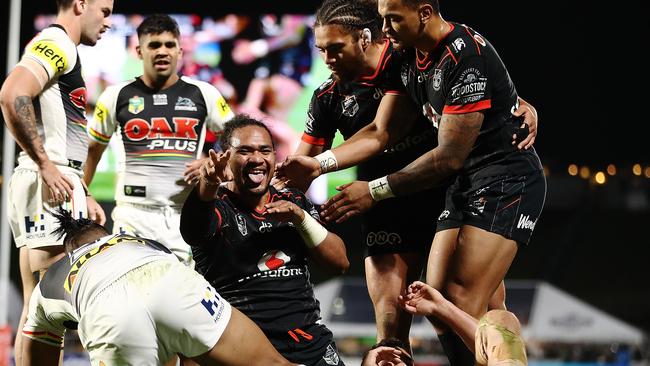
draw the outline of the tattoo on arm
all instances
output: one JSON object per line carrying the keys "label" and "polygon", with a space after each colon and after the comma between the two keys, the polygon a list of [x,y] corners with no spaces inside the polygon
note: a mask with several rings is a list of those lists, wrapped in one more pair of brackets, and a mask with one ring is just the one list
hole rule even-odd
{"label": "tattoo on arm", "polygon": [[444,115],[441,121],[438,136],[438,146],[420,157],[398,172],[389,175],[388,181],[393,192],[397,195],[402,195],[417,192],[436,185],[462,168],[467,157],[471,151],[480,131],[483,119],[483,114],[479,112],[455,115]]}
{"label": "tattoo on arm", "polygon": [[14,104],[15,112],[16,110],[17,123],[13,124],[15,136],[17,141],[23,150],[36,162],[40,162],[40,157],[46,155],[45,151],[36,127],[36,117],[34,108],[32,98],[28,96],[20,96],[15,99]]}

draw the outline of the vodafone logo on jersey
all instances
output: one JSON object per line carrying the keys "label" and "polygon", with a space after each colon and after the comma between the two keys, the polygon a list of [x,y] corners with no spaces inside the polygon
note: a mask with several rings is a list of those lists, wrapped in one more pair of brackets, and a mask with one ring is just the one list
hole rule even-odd
{"label": "vodafone logo on jersey", "polygon": [[69,97],[71,101],[74,105],[80,109],[84,109],[85,110],[87,100],[86,93],[86,89],[85,87],[81,87],[76,89],[75,89],[69,93]]}
{"label": "vodafone logo on jersey", "polygon": [[258,267],[260,271],[264,271],[275,270],[285,265],[290,262],[290,257],[280,250],[272,250],[265,253],[259,261],[258,263]]}

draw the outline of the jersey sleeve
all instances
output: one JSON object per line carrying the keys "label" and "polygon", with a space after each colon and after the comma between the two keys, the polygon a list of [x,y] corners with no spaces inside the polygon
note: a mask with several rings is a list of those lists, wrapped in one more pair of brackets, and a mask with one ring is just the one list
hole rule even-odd
{"label": "jersey sleeve", "polygon": [[[445,91],[445,104],[443,110],[443,114],[462,114],[485,110],[491,108],[491,100],[490,83],[485,57],[481,55],[474,55],[467,57],[461,57],[455,65],[451,67],[447,75],[444,86],[448,86]],[[436,70],[433,76],[435,80],[435,74]]]}
{"label": "jersey sleeve", "polygon": [[195,81],[185,77],[183,80],[190,82],[198,86],[200,89],[206,102],[207,114],[205,122],[207,129],[218,134],[223,131],[225,123],[234,117],[234,113],[220,92],[215,87],[208,83]]}
{"label": "jersey sleeve", "polygon": [[29,311],[28,316],[22,331],[23,336],[49,345],[62,347],[66,328],[63,324],[64,321],[78,322],[72,313],[72,306],[64,300],[47,299],[43,297],[40,290],[40,286],[37,286],[32,293],[29,305]]}
{"label": "jersey sleeve", "polygon": [[77,49],[75,45],[65,33],[56,31],[52,28],[47,28],[37,35],[25,48],[23,58],[33,60],[43,67],[47,73],[49,80],[53,79],[69,72],[73,69],[77,61]]}
{"label": "jersey sleeve", "polygon": [[322,94],[327,92],[327,90],[322,90],[327,87],[322,86],[316,90],[312,96],[308,110],[307,119],[304,132],[302,138],[303,141],[311,145],[328,147],[333,140],[336,132],[336,127],[332,118],[328,118],[327,110],[328,109],[322,98]]}
{"label": "jersey sleeve", "polygon": [[297,205],[310,214],[313,218],[322,223],[319,213],[315,206],[306,196],[306,195],[299,191],[295,191],[294,197],[297,197],[294,201]]}
{"label": "jersey sleeve", "polygon": [[122,87],[112,86],[106,89],[99,97],[93,114],[93,118],[90,119],[87,126],[87,130],[89,137],[93,140],[103,144],[108,144],[112,135],[116,130],[117,126],[116,113],[116,105],[118,94]]}
{"label": "jersey sleeve", "polygon": [[382,71],[384,75],[382,82],[382,90],[384,94],[399,95],[406,95],[406,89],[402,79],[402,66],[404,58],[404,53],[399,51],[392,51],[386,58]]}

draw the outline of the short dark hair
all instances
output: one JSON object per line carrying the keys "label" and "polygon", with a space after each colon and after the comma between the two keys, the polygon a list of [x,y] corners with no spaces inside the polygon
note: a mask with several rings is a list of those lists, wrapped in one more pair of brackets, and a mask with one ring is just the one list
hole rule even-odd
{"label": "short dark hair", "polygon": [[436,14],[440,14],[440,10],[439,1],[437,0],[402,0],[405,5],[411,8],[415,8],[419,5],[423,4],[427,4],[431,5]]}
{"label": "short dark hair", "polygon": [[[315,26],[334,25],[340,26],[349,32],[361,30],[367,28],[371,31],[372,41],[380,41],[384,38],[382,31],[382,19],[377,9],[377,0],[325,0],[317,11],[316,14]],[[358,40],[358,34],[354,35]]]}
{"label": "short dark hair", "polygon": [[232,134],[237,130],[245,127],[252,126],[256,126],[262,128],[267,131],[272,141],[274,148],[273,136],[271,132],[267,126],[262,122],[246,114],[237,114],[230,120],[225,124],[223,132],[220,137],[219,141],[222,149],[224,151],[231,147],[231,142]]}
{"label": "short dark hair", "polygon": [[139,38],[147,34],[160,34],[164,32],[171,32],[176,38],[180,38],[180,33],[178,24],[173,18],[168,15],[164,14],[154,14],[145,18],[137,28],[137,33]]}
{"label": "short dark hair", "polygon": [[68,9],[72,4],[74,0],[56,0],[57,8],[59,11],[62,10]]}
{"label": "short dark hair", "polygon": [[101,237],[109,234],[105,227],[94,222],[87,218],[73,219],[72,212],[60,207],[50,214],[52,214],[58,222],[59,225],[51,234],[60,239],[65,236],[63,244],[66,252],[70,252],[84,244],[91,242]]}

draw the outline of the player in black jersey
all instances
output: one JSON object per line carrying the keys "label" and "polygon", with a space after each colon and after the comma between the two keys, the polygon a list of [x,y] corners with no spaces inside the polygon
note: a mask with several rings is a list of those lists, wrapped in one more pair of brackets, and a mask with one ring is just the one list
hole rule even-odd
{"label": "player in black jersey", "polygon": [[[305,189],[314,177],[327,171],[363,162],[359,165],[358,179],[371,180],[400,169],[437,145],[436,131],[405,93],[401,77],[401,67],[404,60],[403,52],[395,51],[390,43],[381,38],[380,18],[374,1],[326,0],[316,13],[315,32],[316,46],[332,71],[331,77],[314,92],[303,139],[295,155],[316,156],[316,160],[295,156],[289,158],[280,168],[282,174],[290,175],[290,184]],[[368,290],[374,306],[378,341],[395,336],[408,346],[411,317],[397,306],[397,297],[402,289],[421,274],[421,262],[433,238],[436,217],[444,210],[444,188],[436,188],[406,197],[380,202],[363,216],[363,234],[366,257],[365,266]],[[354,149],[327,151],[337,129],[347,141],[344,145]],[[311,168],[291,172],[290,164],[303,162]],[[502,298],[495,295],[496,307],[502,307]],[[384,119],[389,121],[370,124],[374,119]],[[536,117],[530,123],[536,125]]]}
{"label": "player in black jersey", "polygon": [[221,140],[224,153],[218,154],[211,150],[209,159],[201,168],[202,178],[185,203],[181,215],[181,234],[192,247],[197,268],[224,298],[258,324],[279,352],[291,361],[307,365],[342,365],[331,333],[320,321],[319,303],[314,297],[307,264],[307,256],[340,274],[349,267],[343,241],[336,235],[328,232],[318,221],[318,213],[302,192],[292,189],[277,190],[269,184],[275,168],[274,148],[270,132],[261,122],[244,115],[239,115],[226,124]]}
{"label": "player in black jersey", "polygon": [[[336,218],[352,210],[363,212],[376,202],[392,196],[410,194],[440,182],[450,176],[456,175],[455,181],[447,192],[446,207],[440,216],[430,258],[440,265],[429,263],[427,281],[441,290],[455,305],[478,319],[486,312],[490,297],[504,277],[518,249],[518,244],[527,245],[544,203],[546,186],[540,161],[533,149],[519,150],[511,144],[510,137],[522,122],[510,113],[518,105],[518,95],[505,67],[492,46],[479,34],[467,26],[445,21],[440,15],[437,1],[380,0],[378,8],[384,19],[383,29],[397,47],[416,47],[413,58],[403,69],[402,78],[411,96],[438,127],[438,146],[400,171],[368,183],[359,181],[346,186],[345,192],[326,202],[324,215]],[[439,327],[439,336],[453,366],[473,363],[473,356],[454,333]],[[436,245],[439,236],[457,236],[456,242],[442,241]],[[451,254],[438,257],[432,254],[446,251]]]}
{"label": "player in black jersey", "polygon": [[[317,156],[330,148],[337,129],[347,140],[374,119],[380,104],[384,99],[402,100],[412,108],[416,108],[406,95],[399,76],[402,57],[381,34],[381,20],[376,10],[376,5],[360,1],[334,0],[324,2],[316,13],[315,34],[317,47],[332,72],[330,78],[313,93],[304,135],[295,155]],[[377,327],[377,341],[395,336],[408,345],[411,315],[401,310],[397,304],[397,296],[408,283],[420,278],[424,261],[435,232],[435,219],[444,206],[444,189],[433,189],[408,197],[380,203],[362,217],[362,236],[365,258],[365,271],[368,290],[374,308]],[[435,133],[427,119],[420,115],[410,128],[403,129],[384,151],[358,165],[357,176],[363,180],[372,180],[402,168],[418,157],[436,146]],[[400,216],[392,215],[396,212],[406,213]],[[298,188],[305,190],[308,184]]]}

